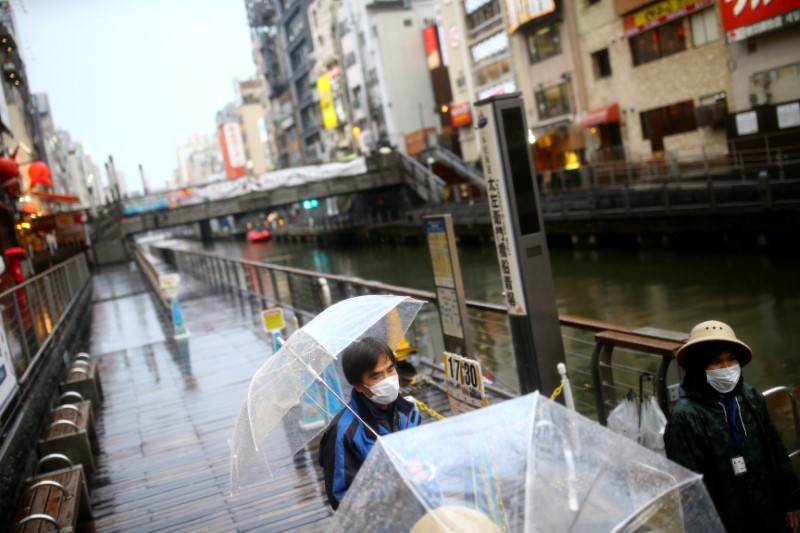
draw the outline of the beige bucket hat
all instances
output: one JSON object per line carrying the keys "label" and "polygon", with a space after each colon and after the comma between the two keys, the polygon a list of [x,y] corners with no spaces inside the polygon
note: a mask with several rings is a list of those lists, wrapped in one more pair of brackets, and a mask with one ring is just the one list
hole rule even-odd
{"label": "beige bucket hat", "polygon": [[687,358],[690,352],[688,348],[704,342],[715,341],[722,341],[730,344],[730,349],[736,354],[740,366],[745,366],[752,359],[752,352],[749,346],[737,338],[732,328],[728,325],[722,322],[714,320],[710,320],[698,324],[692,328],[688,340],[677,352],[676,357],[681,367],[686,368]]}

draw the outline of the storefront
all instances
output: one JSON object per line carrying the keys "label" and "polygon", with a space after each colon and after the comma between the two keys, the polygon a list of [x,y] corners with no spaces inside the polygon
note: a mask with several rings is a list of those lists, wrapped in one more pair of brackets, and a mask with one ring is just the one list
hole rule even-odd
{"label": "storefront", "polygon": [[585,130],[587,138],[587,159],[591,162],[625,160],[620,124],[620,108],[618,102],[608,106],[585,112],[581,120],[581,127]]}

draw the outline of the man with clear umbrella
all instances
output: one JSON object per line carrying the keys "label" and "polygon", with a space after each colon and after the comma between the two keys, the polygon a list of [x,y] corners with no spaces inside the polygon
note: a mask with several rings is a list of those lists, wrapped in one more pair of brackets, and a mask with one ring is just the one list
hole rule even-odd
{"label": "man with clear umbrella", "polygon": [[336,509],[379,436],[417,426],[421,423],[420,413],[413,402],[399,396],[399,378],[395,356],[391,348],[383,341],[370,337],[366,337],[354,342],[343,351],[341,358],[342,369],[347,380],[353,387],[348,409],[343,409],[333,420],[324,433],[321,441],[319,461],[324,470],[325,485],[329,503]]}

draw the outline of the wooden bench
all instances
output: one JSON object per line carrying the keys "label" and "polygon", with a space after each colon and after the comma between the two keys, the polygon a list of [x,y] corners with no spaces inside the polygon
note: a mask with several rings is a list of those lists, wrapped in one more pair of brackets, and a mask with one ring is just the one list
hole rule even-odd
{"label": "wooden bench", "polygon": [[14,522],[14,533],[34,533],[50,531],[59,531],[65,533],[78,531],[79,521],[91,519],[91,511],[88,493],[82,466],[79,465],[30,478],[24,484],[19,506]]}
{"label": "wooden bench", "polygon": [[96,360],[77,359],[68,366],[66,379],[61,385],[62,392],[72,391],[77,392],[84,398],[92,402],[94,409],[98,409],[102,402],[103,394]]}
{"label": "wooden bench", "polygon": [[41,456],[52,454],[62,454],[66,456],[75,464],[82,464],[86,474],[90,475],[95,472],[94,454],[98,449],[92,405],[89,400],[72,404],[64,404],[51,411],[44,435],[38,444],[38,450]]}

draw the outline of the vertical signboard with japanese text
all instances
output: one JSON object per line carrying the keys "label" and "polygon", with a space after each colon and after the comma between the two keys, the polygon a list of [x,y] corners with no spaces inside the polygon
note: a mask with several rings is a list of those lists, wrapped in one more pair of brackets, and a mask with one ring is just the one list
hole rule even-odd
{"label": "vertical signboard with japanese text", "polygon": [[331,84],[331,80],[328,74],[322,74],[317,80],[317,88],[319,96],[320,108],[325,130],[335,129],[338,125],[338,119],[333,97]]}
{"label": "vertical signboard with japanese text", "polygon": [[224,159],[227,178],[232,179],[245,176],[245,167],[247,162],[241,130],[239,124],[234,122],[230,122],[222,125],[219,129],[219,136]]}
{"label": "vertical signboard with japanese text", "polygon": [[424,217],[425,227],[432,264],[438,306],[447,350],[473,357],[473,349],[469,325],[460,266],[458,258],[451,214],[428,216]]}
{"label": "vertical signboard with japanese text", "polygon": [[477,126],[493,231],[504,292],[521,392],[526,393],[538,390],[548,395],[560,385],[561,380],[556,366],[564,361],[564,351],[549,255],[541,212],[530,146],[527,142],[527,128],[523,101],[519,93],[509,95],[495,96],[476,102]]}

